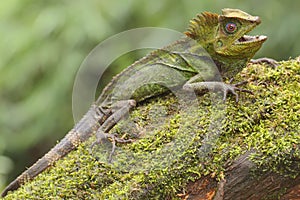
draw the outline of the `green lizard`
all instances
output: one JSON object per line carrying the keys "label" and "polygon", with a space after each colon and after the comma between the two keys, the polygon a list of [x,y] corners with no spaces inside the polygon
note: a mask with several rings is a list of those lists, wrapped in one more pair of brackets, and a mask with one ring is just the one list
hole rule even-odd
{"label": "green lizard", "polygon": [[115,145],[115,142],[130,142],[130,140],[122,140],[108,133],[111,128],[123,118],[126,113],[138,103],[148,98],[159,95],[173,88],[182,88],[185,90],[193,90],[197,91],[206,88],[219,90],[224,93],[224,100],[228,92],[234,94],[238,101],[238,95],[235,91],[247,91],[237,87],[238,85],[233,85],[222,82],[222,79],[229,79],[242,70],[266,40],[267,36],[250,36],[244,35],[257,26],[261,21],[259,17],[250,15],[238,9],[223,9],[221,15],[208,12],[203,13],[191,20],[185,37],[161,49],[156,50],[134,63],[119,74],[107,85],[98,99],[91,107],[85,115],[63,139],[45,155],[7,186],[1,195],[6,196],[9,191],[17,190],[24,182],[32,179],[51,165],[74,149],[81,143],[87,140],[91,135],[96,133],[98,140],[110,137]]}

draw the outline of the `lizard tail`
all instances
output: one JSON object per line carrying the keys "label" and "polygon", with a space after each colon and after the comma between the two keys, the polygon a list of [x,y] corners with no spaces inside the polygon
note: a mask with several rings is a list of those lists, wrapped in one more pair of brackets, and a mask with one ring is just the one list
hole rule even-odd
{"label": "lizard tail", "polygon": [[9,191],[12,191],[17,189],[26,182],[32,179],[52,165],[58,160],[66,155],[73,150],[78,147],[78,145],[87,140],[91,136],[93,132],[99,128],[98,120],[104,119],[104,115],[96,116],[93,106],[89,111],[77,125],[57,144],[46,154],[13,181],[5,188],[1,195],[2,197],[6,196]]}
{"label": "lizard tail", "polygon": [[52,165],[58,160],[64,156],[77,147],[80,142],[79,140],[78,133],[77,135],[73,128],[60,142],[34,164],[20,175],[5,188],[1,195],[2,197],[6,196],[9,191],[12,191],[17,189],[26,182],[31,180],[50,166]]}
{"label": "lizard tail", "polygon": [[9,191],[12,191],[18,189],[20,186],[20,184],[18,180],[16,179],[10,183],[4,190],[1,194],[1,197],[5,197]]}
{"label": "lizard tail", "polygon": [[2,197],[6,196],[9,191],[13,191],[17,189],[25,182],[31,180],[39,173],[43,171],[47,168],[49,167],[49,163],[45,156],[41,158],[35,164],[28,169],[19,176],[6,187],[2,193],[1,196]]}

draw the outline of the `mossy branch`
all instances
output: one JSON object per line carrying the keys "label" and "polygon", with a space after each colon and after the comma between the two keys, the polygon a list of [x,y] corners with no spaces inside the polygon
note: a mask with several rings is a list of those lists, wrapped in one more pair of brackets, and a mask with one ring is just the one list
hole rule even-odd
{"label": "mossy branch", "polygon": [[174,95],[168,95],[155,98],[141,104],[131,113],[129,119],[125,120],[112,130],[124,137],[134,138],[135,142],[128,144],[119,144],[114,155],[112,164],[107,162],[112,143],[106,142],[92,150],[89,148],[93,138],[51,168],[6,197],[8,199],[182,199],[292,199],[291,195],[300,195],[296,192],[300,187],[300,130],[299,126],[300,116],[300,66],[297,60],[284,61],[277,68],[261,65],[250,65],[236,77],[236,81],[243,80],[249,81],[245,88],[253,91],[255,95],[241,94],[239,103],[235,103],[234,98],[229,97],[226,102],[221,101],[220,95],[213,93],[201,94],[195,100],[186,94],[186,99],[179,99]]}

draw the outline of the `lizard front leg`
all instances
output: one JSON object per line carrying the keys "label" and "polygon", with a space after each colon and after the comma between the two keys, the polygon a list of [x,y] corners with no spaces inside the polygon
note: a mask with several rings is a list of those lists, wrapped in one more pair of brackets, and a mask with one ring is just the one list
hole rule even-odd
{"label": "lizard front leg", "polygon": [[114,134],[109,134],[108,132],[122,119],[126,116],[130,110],[136,106],[136,104],[135,100],[130,99],[132,100],[126,100],[118,101],[112,105],[113,111],[113,112],[105,121],[99,128],[96,133],[96,136],[97,140],[92,144],[91,148],[98,144],[101,144],[102,140],[107,139],[111,139],[112,145],[112,149],[108,159],[110,163],[111,162],[113,153],[114,153],[116,146],[116,142],[119,143],[129,143],[134,141],[130,139],[126,140],[121,138],[119,138]]}
{"label": "lizard front leg", "polygon": [[223,92],[223,100],[226,100],[227,96],[228,93],[232,93],[236,98],[236,102],[238,102],[239,98],[239,96],[237,92],[236,91],[242,92],[246,92],[251,94],[253,93],[249,90],[239,88],[239,86],[246,83],[247,82],[243,82],[235,84],[229,84],[219,81],[214,81],[200,82],[196,82],[197,80],[201,78],[201,74],[197,74],[197,75],[193,77],[183,85],[183,89],[185,90],[198,92],[196,91],[202,91],[205,89],[216,91],[220,91]]}

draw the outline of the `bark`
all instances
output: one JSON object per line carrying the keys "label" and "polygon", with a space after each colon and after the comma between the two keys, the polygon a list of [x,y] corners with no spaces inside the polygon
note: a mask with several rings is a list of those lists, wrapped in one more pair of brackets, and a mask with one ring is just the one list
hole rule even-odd
{"label": "bark", "polygon": [[181,197],[182,199],[197,200],[211,200],[209,199],[218,200],[240,200],[277,199],[281,196],[280,200],[293,200],[300,199],[300,176],[293,178],[286,177],[277,173],[272,172],[260,173],[256,173],[253,171],[257,171],[257,167],[254,163],[250,161],[248,157],[250,153],[248,152],[235,160],[233,164],[226,168],[225,178],[218,183],[216,180],[208,177],[190,183],[187,187],[187,194]]}

